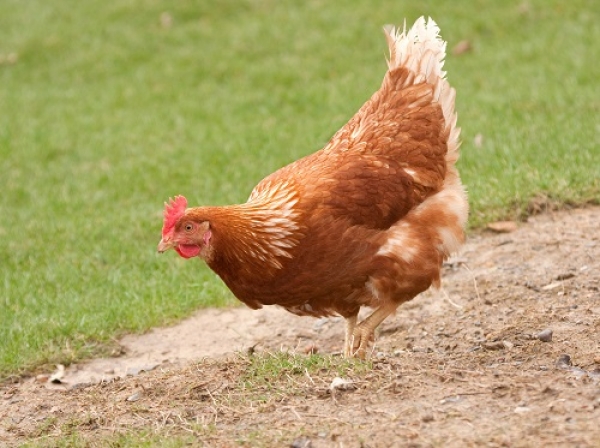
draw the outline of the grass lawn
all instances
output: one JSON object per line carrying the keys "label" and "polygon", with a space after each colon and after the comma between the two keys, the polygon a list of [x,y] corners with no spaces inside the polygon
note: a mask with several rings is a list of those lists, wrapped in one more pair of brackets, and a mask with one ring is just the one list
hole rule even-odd
{"label": "grass lawn", "polygon": [[159,257],[155,250],[160,236],[162,204],[170,195],[185,194],[192,204],[221,204],[244,201],[255,184],[274,169],[322,147],[378,87],[385,71],[385,42],[381,28],[386,23],[412,22],[421,14],[435,17],[451,50],[461,39],[470,41],[471,52],[448,56],[446,67],[458,94],[459,122],[463,129],[461,172],[470,192],[473,227],[495,219],[520,215],[532,197],[542,194],[555,201],[578,203],[597,200],[600,195],[600,65],[595,62],[600,51],[600,5],[590,0],[470,1],[267,1],[202,1],[128,0],[96,1],[56,0],[52,2],[5,0],[0,7],[0,217],[0,378],[30,370],[47,363],[63,362],[110,351],[111,342],[123,332],[137,332],[181,318],[198,308],[236,303],[214,274],[197,261],[186,262],[171,254]]}

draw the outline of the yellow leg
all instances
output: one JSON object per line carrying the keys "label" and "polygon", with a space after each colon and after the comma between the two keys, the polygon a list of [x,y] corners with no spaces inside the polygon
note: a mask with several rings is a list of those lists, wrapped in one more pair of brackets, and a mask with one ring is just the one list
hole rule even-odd
{"label": "yellow leg", "polygon": [[347,317],[346,319],[345,340],[344,344],[343,355],[345,358],[349,358],[353,356],[354,334],[354,330],[356,326],[357,320],[357,315],[353,315],[355,316]]}
{"label": "yellow leg", "polygon": [[362,359],[366,359],[367,349],[370,341],[374,339],[374,330],[391,314],[396,310],[399,304],[391,302],[378,308],[354,328],[352,346],[352,355]]}

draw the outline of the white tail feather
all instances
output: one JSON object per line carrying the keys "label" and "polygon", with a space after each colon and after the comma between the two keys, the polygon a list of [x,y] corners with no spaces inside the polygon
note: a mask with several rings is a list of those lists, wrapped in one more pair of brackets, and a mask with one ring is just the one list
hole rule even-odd
{"label": "white tail feather", "polygon": [[390,56],[388,63],[389,71],[401,67],[405,67],[413,73],[414,77],[409,78],[409,84],[413,85],[425,82],[434,87],[434,100],[440,103],[449,134],[448,143],[448,152],[446,159],[449,164],[454,164],[458,158],[458,153],[460,129],[456,127],[455,98],[455,91],[445,79],[446,73],[443,69],[444,61],[446,54],[446,43],[439,35],[440,29],[431,17],[427,21],[421,16],[407,32],[405,24],[402,30],[389,25],[384,28],[389,46]]}
{"label": "white tail feather", "polygon": [[389,68],[404,67],[412,68],[415,73],[425,74],[425,71],[417,68],[422,65],[424,55],[429,53],[437,59],[436,70],[433,74],[438,78],[444,78],[446,73],[442,70],[445,54],[446,42],[442,40],[439,34],[440,29],[434,21],[430,17],[426,23],[425,17],[420,17],[411,28],[406,32],[406,24],[401,32],[397,27],[390,26],[386,26],[385,30],[388,37],[388,41],[390,48],[390,53]]}

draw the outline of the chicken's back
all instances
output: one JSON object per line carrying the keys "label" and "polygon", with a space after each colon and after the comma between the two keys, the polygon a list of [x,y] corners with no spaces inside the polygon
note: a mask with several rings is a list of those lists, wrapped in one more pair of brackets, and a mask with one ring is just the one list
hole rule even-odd
{"label": "chicken's back", "polygon": [[[268,176],[253,190],[250,200],[267,193],[282,182],[299,191],[300,209],[327,209],[329,213],[351,219],[353,223],[379,229],[387,229],[428,198],[447,188],[453,189],[459,199],[466,205],[466,197],[455,167],[458,155],[460,129],[456,127],[456,114],[454,110],[455,90],[449,86],[442,69],[446,43],[439,37],[439,27],[431,20],[427,23],[421,17],[408,32],[386,27],[386,34],[390,50],[389,69],[379,90],[368,100],[348,123],[336,133],[323,149],[288,165]],[[456,217],[463,226],[466,220],[467,211],[463,206]]]}

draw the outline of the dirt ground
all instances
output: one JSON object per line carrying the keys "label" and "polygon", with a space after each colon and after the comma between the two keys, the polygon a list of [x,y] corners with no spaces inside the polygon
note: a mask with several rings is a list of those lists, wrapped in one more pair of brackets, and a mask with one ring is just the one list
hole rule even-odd
{"label": "dirt ground", "polygon": [[[600,447],[600,208],[593,207],[534,216],[510,233],[485,232],[472,236],[459,255],[446,265],[443,290],[429,292],[405,305],[381,327],[370,361],[349,363],[339,357],[344,326],[341,320],[300,318],[276,309],[253,311],[243,308],[204,310],[179,325],[122,340],[123,356],[70,367],[57,385],[34,378],[0,387],[0,444],[15,446],[28,441],[47,447],[58,443],[88,446],[121,446],[119,435],[132,432],[151,443],[154,437],[188,441],[190,445],[214,446],[369,447],[401,446],[420,447],[523,446]],[[333,356],[309,355],[312,351]]]}

